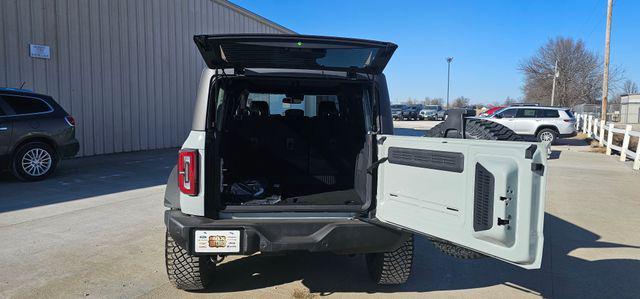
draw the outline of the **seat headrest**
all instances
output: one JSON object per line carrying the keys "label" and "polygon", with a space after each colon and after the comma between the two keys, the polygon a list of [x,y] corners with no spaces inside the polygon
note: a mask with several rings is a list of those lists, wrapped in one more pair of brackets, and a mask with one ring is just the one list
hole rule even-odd
{"label": "seat headrest", "polygon": [[337,108],[335,104],[335,102],[325,101],[324,102],[320,102],[318,106],[318,111],[317,115],[321,117],[328,118],[336,117],[338,114]]}
{"label": "seat headrest", "polygon": [[300,109],[289,109],[285,111],[285,117],[304,117],[304,111]]}
{"label": "seat headrest", "polygon": [[259,116],[264,117],[269,115],[269,107],[267,102],[261,101],[252,101],[250,104],[251,114],[254,116]]}

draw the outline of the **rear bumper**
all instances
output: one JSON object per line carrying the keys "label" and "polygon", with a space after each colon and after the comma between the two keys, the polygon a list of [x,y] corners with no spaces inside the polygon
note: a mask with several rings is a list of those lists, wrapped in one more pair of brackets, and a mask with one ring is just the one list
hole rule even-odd
{"label": "rear bumper", "polygon": [[59,146],[59,152],[61,157],[63,158],[67,158],[74,157],[79,151],[79,144],[78,140],[74,139],[68,143]]}
{"label": "rear bumper", "polygon": [[569,138],[574,137],[578,134],[576,133],[578,132],[574,131],[573,132],[565,134],[559,134],[558,136],[561,138]]}
{"label": "rear bumper", "polygon": [[289,219],[285,220],[273,219],[256,220],[236,219],[214,220],[209,218],[186,215],[177,210],[167,210],[165,214],[165,224],[173,239],[194,255],[199,255],[193,251],[193,237],[196,229],[212,230],[219,229],[237,229],[241,231],[240,252],[235,254],[246,255],[261,252],[307,251],[311,252],[333,252],[341,254],[380,252],[386,252],[396,249],[410,236],[408,233],[386,228],[356,219]]}

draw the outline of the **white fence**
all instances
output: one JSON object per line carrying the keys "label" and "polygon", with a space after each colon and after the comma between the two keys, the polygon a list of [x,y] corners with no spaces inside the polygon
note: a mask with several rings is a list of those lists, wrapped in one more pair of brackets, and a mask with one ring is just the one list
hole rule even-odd
{"label": "white fence", "polygon": [[[635,152],[629,148],[631,136],[640,138],[640,132],[636,131],[632,131],[632,125],[626,125],[624,129],[616,128],[613,122],[606,123],[592,115],[580,114],[576,114],[576,129],[585,133],[591,138],[598,141],[600,146],[606,146],[606,155],[611,155],[613,150],[619,151],[619,160],[624,162],[628,158],[634,160],[633,169],[640,170],[640,140]],[[613,137],[614,133],[623,134],[623,139],[622,146],[613,145]],[[606,132],[608,131],[606,141],[604,137]]]}

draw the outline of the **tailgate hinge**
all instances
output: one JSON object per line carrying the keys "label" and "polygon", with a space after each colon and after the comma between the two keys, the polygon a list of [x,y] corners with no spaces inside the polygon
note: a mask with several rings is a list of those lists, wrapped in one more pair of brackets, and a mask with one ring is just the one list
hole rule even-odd
{"label": "tailgate hinge", "polygon": [[531,163],[531,171],[543,177],[545,168],[543,164],[539,163]]}
{"label": "tailgate hinge", "polygon": [[465,139],[465,118],[467,115],[467,109],[450,109],[445,112],[445,119],[441,128],[441,132],[439,132],[443,138],[458,138]]}
{"label": "tailgate hinge", "polygon": [[389,159],[386,157],[384,157],[372,163],[370,167],[367,168],[367,173],[372,175],[374,170],[381,164],[387,161]]}

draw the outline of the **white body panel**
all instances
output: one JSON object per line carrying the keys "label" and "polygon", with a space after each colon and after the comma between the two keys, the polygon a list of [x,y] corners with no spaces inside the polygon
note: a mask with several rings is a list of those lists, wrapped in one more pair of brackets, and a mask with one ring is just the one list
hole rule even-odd
{"label": "white body panel", "polygon": [[180,192],[180,206],[183,213],[191,215],[204,216],[204,190],[205,174],[204,170],[205,160],[205,136],[207,104],[209,100],[209,91],[212,79],[215,74],[214,70],[204,68],[201,73],[195,104],[193,115],[192,130],[183,144],[181,149],[197,149],[199,153],[199,166],[198,185],[199,191],[197,196],[186,195]]}
{"label": "white body panel", "polygon": [[[540,268],[542,257],[544,206],[546,175],[541,176],[531,170],[532,163],[546,165],[546,153],[542,144],[536,143],[537,149],[531,159],[525,159],[525,152],[532,143],[395,136],[387,135],[382,145],[378,145],[378,158],[389,157],[389,148],[412,149],[463,154],[464,169],[460,172],[397,164],[390,159],[378,167],[378,176],[376,218],[383,222],[437,238],[443,239],[528,269]],[[478,162],[494,176],[492,226],[488,229],[478,231],[474,230],[474,201],[475,171]],[[430,161],[447,162],[434,156],[418,158],[414,161]],[[508,225],[498,225],[498,218],[511,220]]]}
{"label": "white body panel", "polygon": [[184,194],[180,191],[180,205],[181,211],[185,214],[201,216],[204,216],[204,189],[203,185],[205,177],[204,168],[205,170],[205,139],[206,133],[203,131],[196,131],[192,130],[183,145],[181,149],[197,149],[199,154],[199,168],[198,179],[199,181],[198,186],[199,190],[197,196],[192,196]]}

